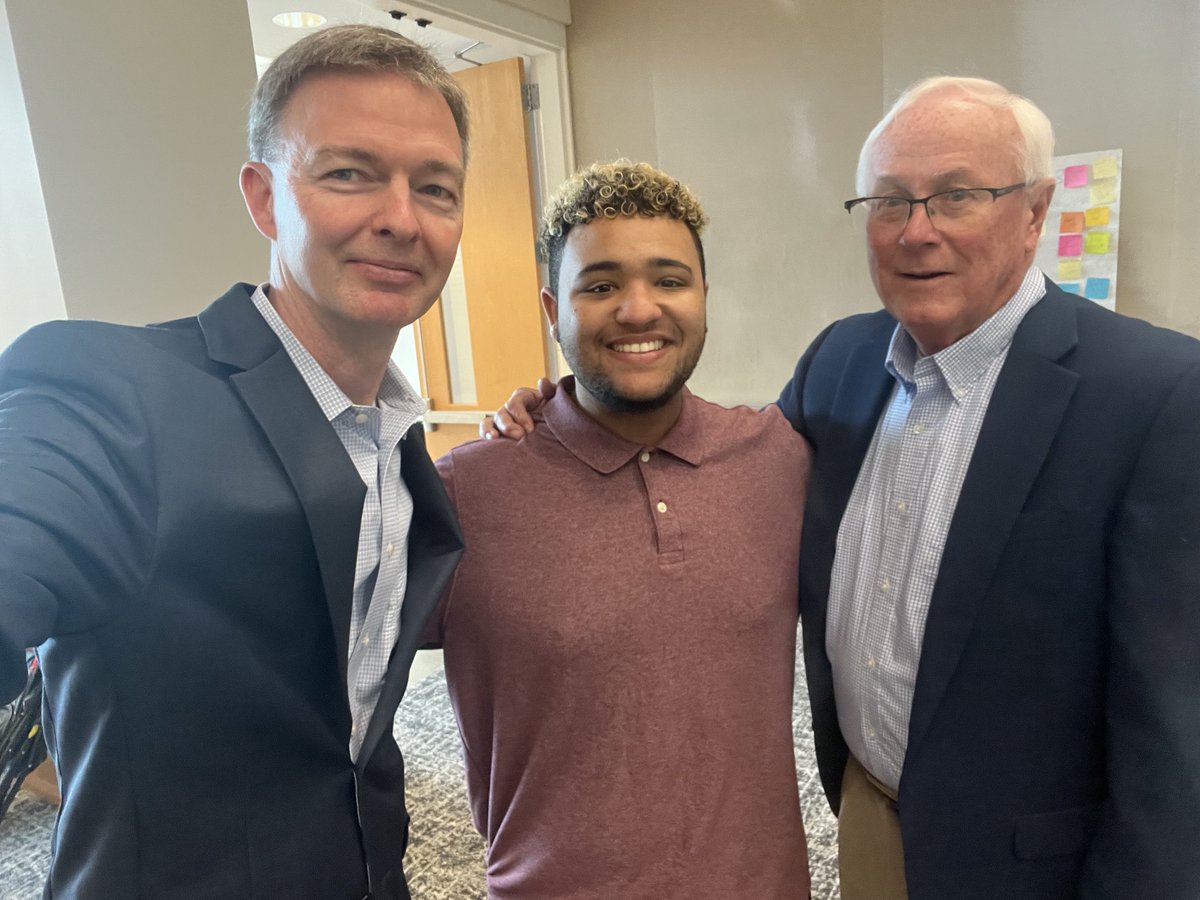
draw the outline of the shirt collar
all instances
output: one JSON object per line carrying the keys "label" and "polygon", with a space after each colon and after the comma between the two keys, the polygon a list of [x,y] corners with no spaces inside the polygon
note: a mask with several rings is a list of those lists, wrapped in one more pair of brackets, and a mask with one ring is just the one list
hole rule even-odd
{"label": "shirt collar", "polygon": [[538,412],[557,440],[579,460],[601,474],[610,474],[623,466],[645,448],[666,452],[693,466],[700,466],[704,457],[704,433],[701,403],[685,386],[682,390],[683,404],[679,419],[655,447],[648,448],[625,439],[605,429],[585,412],[575,400],[575,376],[567,376],[559,381],[557,393]]}
{"label": "shirt collar", "polygon": [[[932,362],[956,398],[964,396],[966,391],[987,369],[990,363],[1006,351],[1022,319],[1046,293],[1045,278],[1034,264],[1029,268],[1016,292],[1003,306],[972,332],[930,357]],[[886,369],[903,385],[915,384],[915,371],[921,358],[915,339],[898,323],[890,342],[885,361]]]}
{"label": "shirt collar", "polygon": [[[328,421],[332,421],[355,406],[295,335],[267,298],[265,284],[260,284],[252,296],[252,301],[259,312],[278,337],[315,398]],[[397,365],[390,359],[376,398],[377,405],[383,408],[392,408],[411,416],[414,420],[426,412],[426,403],[411,386]]]}

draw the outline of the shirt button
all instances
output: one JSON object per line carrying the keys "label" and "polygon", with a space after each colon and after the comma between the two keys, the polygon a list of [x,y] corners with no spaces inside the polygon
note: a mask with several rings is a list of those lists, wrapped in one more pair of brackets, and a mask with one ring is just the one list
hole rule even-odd
{"label": "shirt button", "polygon": [[874,669],[877,664],[875,658],[872,657],[867,660],[867,667],[870,669]]}
{"label": "shirt button", "polygon": [[361,424],[367,423],[368,418],[368,414],[361,412],[355,415],[355,419],[356,423]]}
{"label": "shirt button", "polygon": [[661,513],[666,513],[668,508],[666,502],[659,501],[656,506],[657,510]]}
{"label": "shirt button", "polygon": [[357,733],[357,726],[356,724],[352,724],[351,733],[352,736],[355,736]]}
{"label": "shirt button", "polygon": [[370,642],[370,637],[368,636],[364,636],[362,640],[363,645],[365,646],[369,646]]}
{"label": "shirt button", "polygon": [[898,501],[895,506],[896,510],[901,513],[905,512],[907,508],[905,501]]}
{"label": "shirt button", "polygon": [[643,451],[640,456],[640,460],[644,463],[650,461],[650,453]]}
{"label": "shirt button", "polygon": [[924,430],[922,424],[919,423],[912,426],[911,433],[916,434],[921,434]]}
{"label": "shirt button", "polygon": [[881,591],[887,592],[890,588],[890,582],[887,578],[881,579],[880,586]]}
{"label": "shirt button", "polygon": [[386,549],[387,555],[390,558],[394,555],[394,543],[389,542]]}

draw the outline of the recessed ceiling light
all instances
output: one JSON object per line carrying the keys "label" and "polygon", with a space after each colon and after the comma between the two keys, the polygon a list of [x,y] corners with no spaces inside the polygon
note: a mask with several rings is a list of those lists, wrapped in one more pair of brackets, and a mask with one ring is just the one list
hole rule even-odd
{"label": "recessed ceiling light", "polygon": [[273,23],[279,26],[289,28],[314,28],[326,23],[326,18],[320,14],[308,12],[297,11],[280,13],[272,18]]}

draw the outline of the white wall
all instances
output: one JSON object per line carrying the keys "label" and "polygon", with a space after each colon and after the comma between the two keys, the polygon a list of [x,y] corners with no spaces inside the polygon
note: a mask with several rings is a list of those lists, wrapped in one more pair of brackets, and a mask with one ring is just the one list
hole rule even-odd
{"label": "white wall", "polygon": [[5,3],[0,2],[0,167],[6,176],[0,180],[0,291],[0,348],[7,346],[16,336],[32,325],[49,319],[64,318],[66,314],[38,171],[15,59]]}
{"label": "white wall", "polygon": [[161,320],[196,312],[236,280],[260,280],[267,274],[268,245],[250,225],[237,188],[237,172],[244,157],[245,106],[256,79],[245,0],[213,0],[192,4],[111,0],[103,5],[37,0],[6,0],[7,14],[67,313],[70,317],[129,322]]}
{"label": "white wall", "polygon": [[866,273],[862,240],[851,231],[841,201],[854,195],[853,174],[859,146],[871,126],[906,84],[928,73],[953,72],[993,78],[1029,95],[1045,109],[1058,128],[1060,153],[1119,147],[1125,150],[1118,310],[1200,335],[1200,253],[1196,252],[1197,169],[1200,165],[1200,0],[1068,0],[1053,5],[1029,0],[862,0],[838,4],[813,0],[749,0],[736,6],[711,0],[573,0],[568,39],[577,162],[622,155],[653,162],[693,186],[714,221],[705,239],[711,282],[709,347],[692,383],[697,392],[722,403],[774,400],[807,342],[831,319],[879,305]]}

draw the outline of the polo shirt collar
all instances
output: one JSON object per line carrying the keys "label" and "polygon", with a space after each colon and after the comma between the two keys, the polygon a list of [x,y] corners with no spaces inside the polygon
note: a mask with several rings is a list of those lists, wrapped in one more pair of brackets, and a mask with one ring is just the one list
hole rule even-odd
{"label": "polo shirt collar", "polygon": [[601,474],[612,474],[645,449],[666,452],[693,466],[698,466],[703,462],[704,448],[700,403],[685,386],[682,390],[683,404],[679,419],[654,448],[631,442],[605,429],[585,412],[575,400],[575,376],[567,376],[560,380],[555,396],[542,407],[540,414],[558,441],[579,460]]}

